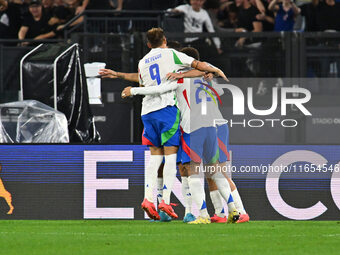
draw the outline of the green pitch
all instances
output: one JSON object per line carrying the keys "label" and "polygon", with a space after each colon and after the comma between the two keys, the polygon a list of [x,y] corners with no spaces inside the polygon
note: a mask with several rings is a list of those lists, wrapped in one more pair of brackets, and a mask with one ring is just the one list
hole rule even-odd
{"label": "green pitch", "polygon": [[306,221],[302,222],[290,221],[254,221],[249,223],[228,225],[224,224],[196,225],[188,225],[178,221],[167,223],[151,223],[147,221],[119,221],[115,220],[67,221],[9,221],[1,220],[0,225],[0,248],[1,254],[119,254],[191,254],[305,254],[340,254],[340,222],[332,221]]}

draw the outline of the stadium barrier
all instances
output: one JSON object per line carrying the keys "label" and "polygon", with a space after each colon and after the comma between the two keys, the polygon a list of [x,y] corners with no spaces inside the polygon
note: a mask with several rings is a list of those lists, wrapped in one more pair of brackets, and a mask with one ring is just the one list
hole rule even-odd
{"label": "stadium barrier", "polygon": [[[229,77],[340,77],[339,51],[338,47],[340,40],[340,33],[332,33],[320,32],[316,33],[308,32],[301,33],[293,32],[287,32],[241,33],[247,40],[243,48],[235,47],[236,41],[240,38],[241,34],[232,32],[224,33],[198,33],[190,34],[169,31],[167,34],[168,40],[177,40],[185,45],[191,45],[196,47],[200,50],[201,58],[220,67],[228,73]],[[2,75],[0,81],[0,91],[18,86],[11,78],[7,82],[8,72],[15,67],[18,52],[28,52],[30,47],[15,47],[22,42],[28,42],[37,44],[46,42],[53,43],[67,41],[74,43],[79,43],[84,50],[84,63],[93,61],[104,62],[117,69],[121,68],[124,62],[129,65],[125,70],[135,70],[139,59],[149,50],[145,45],[145,34],[134,31],[127,33],[106,33],[95,30],[84,29],[88,32],[69,33],[70,38],[62,40],[46,40],[42,41],[26,40],[22,41],[6,39],[0,39],[0,71]],[[220,37],[224,54],[218,55],[213,43],[213,37]],[[194,42],[185,44],[185,38],[199,38]],[[126,58],[126,54],[134,56]]]}
{"label": "stadium barrier", "polygon": [[[14,208],[13,214],[7,215],[9,208],[4,199],[0,201],[0,219],[147,219],[140,207],[144,192],[144,169],[149,157],[149,151],[145,146],[117,145],[0,145],[0,162],[2,166],[1,178],[5,188],[11,195]],[[285,220],[289,219],[300,220],[339,220],[340,200],[340,175],[339,166],[340,150],[339,146],[282,146],[272,145],[260,146],[236,145],[231,147],[232,152],[231,173],[243,200],[244,205],[252,220]],[[175,182],[172,198],[173,202],[180,203],[176,210],[182,218],[185,210],[182,205],[181,183],[179,175]],[[207,194],[207,204],[209,212],[213,214],[211,201]]]}
{"label": "stadium barrier", "polygon": [[[184,15],[181,13],[177,13],[165,11],[145,10],[141,11],[131,10],[123,10],[119,11],[111,10],[86,10],[79,14],[66,23],[64,27],[64,37],[69,38],[71,34],[75,32],[75,31],[101,33],[122,33],[141,32],[145,32],[152,27],[162,27],[167,31],[180,32],[184,32]],[[84,20],[77,25],[71,26],[71,25],[80,18]]]}
{"label": "stadium barrier", "polygon": [[[20,78],[18,74],[20,73],[20,61],[22,57],[36,46],[42,43],[59,43],[65,41],[62,39],[37,40],[27,39],[23,40],[11,39],[0,39],[0,103],[11,102],[18,100],[18,92],[20,88]],[[17,46],[23,43],[28,43],[28,45],[22,46]]]}
{"label": "stadium barrier", "polygon": [[339,49],[340,45],[340,32],[313,32],[315,33],[309,32],[305,33],[299,33],[299,44],[297,54],[300,54],[301,61],[299,62],[300,66],[297,70],[300,70],[300,75],[311,77],[340,77],[340,53]]}

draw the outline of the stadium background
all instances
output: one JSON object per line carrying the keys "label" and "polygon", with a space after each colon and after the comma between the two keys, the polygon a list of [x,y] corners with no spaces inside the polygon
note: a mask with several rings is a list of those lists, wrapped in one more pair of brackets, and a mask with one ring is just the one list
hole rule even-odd
{"label": "stadium background", "polygon": [[[182,43],[186,37],[201,38],[196,46],[202,53],[202,59],[222,68],[231,79],[245,78],[250,81],[255,90],[261,91],[261,81],[271,78],[288,80],[294,83],[296,78],[316,78],[316,82],[307,87],[312,93],[312,100],[307,106],[313,113],[313,119],[306,119],[302,116],[294,116],[300,119],[301,125],[293,130],[275,130],[263,128],[255,132],[231,127],[230,141],[233,146],[235,164],[240,165],[244,162],[249,165],[272,162],[287,151],[301,149],[315,151],[321,154],[333,164],[339,161],[337,153],[340,140],[338,135],[339,125],[339,83],[336,78],[340,76],[339,51],[340,32],[309,31],[297,26],[293,32],[271,32],[241,33],[251,42],[262,42],[260,47],[235,48],[234,43],[241,35],[232,31],[211,33],[185,34],[183,28],[183,16],[171,14],[161,11],[147,11],[125,10],[121,12],[104,10],[87,10],[79,15],[84,17],[84,22],[77,27],[66,27],[61,36],[55,39],[39,41],[48,44],[66,44],[79,43],[82,63],[105,62],[107,68],[127,72],[136,72],[138,60],[149,51],[145,45],[145,31],[151,27],[163,27],[169,40],[177,40]],[[143,214],[138,208],[141,201],[145,147],[130,145],[141,143],[142,125],[140,121],[140,112],[141,98],[122,100],[120,96],[121,90],[132,83],[119,80],[102,80],[102,105],[91,106],[103,144],[118,144],[116,145],[1,145],[1,162],[3,169],[1,176],[6,183],[6,188],[11,191],[16,208],[14,215],[6,216],[6,204],[0,203],[1,218],[32,219],[82,219],[84,215],[84,184],[83,151],[88,150],[134,150],[133,163],[98,163],[98,178],[129,178],[129,191],[97,191],[97,207],[134,207],[134,218],[142,220]],[[311,206],[320,200],[329,210],[316,219],[338,219],[339,211],[331,196],[330,187],[330,175],[319,179],[287,180],[280,181],[281,194],[289,204],[302,208]],[[27,46],[16,46],[23,41],[0,37],[0,99],[2,103],[18,100],[20,59],[37,45],[31,39],[23,40],[32,43]],[[273,209],[265,194],[265,178],[247,180],[236,176],[236,182],[239,187],[246,208],[254,219],[286,219]],[[265,92],[256,94],[254,100],[259,107],[267,107],[271,100],[269,89],[274,85],[268,84]],[[214,36],[218,36],[222,42],[223,55],[218,55],[214,47],[210,44]],[[258,152],[255,156],[260,158],[263,162],[252,162],[250,156],[252,152]],[[226,96],[225,112],[230,111],[231,103],[230,97]],[[258,215],[260,208],[266,207],[266,214]],[[130,172],[126,171],[131,165],[135,167]],[[127,199],[122,204],[121,197]],[[178,211],[183,214],[181,206]]]}

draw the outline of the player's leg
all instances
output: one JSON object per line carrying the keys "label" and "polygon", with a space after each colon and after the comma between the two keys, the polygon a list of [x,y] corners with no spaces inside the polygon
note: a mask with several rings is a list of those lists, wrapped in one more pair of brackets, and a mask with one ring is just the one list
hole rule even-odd
{"label": "player's leg", "polygon": [[[186,167],[181,163],[179,163],[178,166],[181,177],[182,183],[181,187],[183,199],[184,201],[185,212],[183,220],[184,224],[185,223],[195,220],[196,218],[192,213],[192,196],[190,190],[188,179],[188,171]],[[180,155],[179,154],[177,155],[181,157]]]}
{"label": "player's leg", "polygon": [[176,171],[177,173],[176,162],[177,152],[178,148],[175,146],[167,146],[169,147],[164,147],[164,156],[165,160],[163,172],[163,199],[161,203],[159,204],[159,208],[162,212],[163,211],[173,218],[178,218],[178,216],[174,211],[170,202],[170,198],[174,182],[176,178]]}
{"label": "player's leg", "polygon": [[155,183],[157,179],[157,169],[159,169],[163,159],[163,149],[158,147],[150,147],[150,154],[151,152],[149,163],[147,167],[146,166],[145,177],[146,182],[145,185],[145,197],[148,201],[153,202],[153,191],[156,183]]}
{"label": "player's leg", "polygon": [[[158,170],[157,185],[157,196],[158,204],[160,204],[162,202],[163,198],[163,174],[164,162],[164,158],[163,161],[161,165]],[[159,211],[160,221],[163,222],[170,222],[172,218],[162,211]]]}
{"label": "player's leg", "polygon": [[[215,182],[222,197],[227,203],[228,207],[228,223],[232,223],[236,222],[239,218],[239,212],[238,212],[231,194],[231,190],[229,184],[227,180],[222,173],[222,172],[218,170],[214,173],[211,173],[211,179]],[[221,165],[217,164],[216,165],[216,169],[221,169]]]}
{"label": "player's leg", "polygon": [[189,183],[189,185],[193,200],[199,210],[199,217],[195,220],[188,223],[190,224],[209,224],[210,222],[210,217],[207,210],[205,193],[200,174],[201,170],[200,169],[200,163],[193,162],[185,164],[186,167],[188,167],[189,175],[188,179]]}
{"label": "player's leg", "polygon": [[163,149],[158,147],[154,146],[150,147],[150,154],[151,152],[149,163],[145,170],[145,189],[144,200],[142,204],[142,208],[148,215],[151,219],[159,220],[161,218],[160,217],[154,205],[153,196],[153,191],[155,187],[157,178],[157,169],[159,169],[163,159]]}
{"label": "player's leg", "polygon": [[223,204],[223,199],[218,190],[218,188],[215,182],[210,178],[206,178],[209,187],[210,195],[211,200],[214,207],[215,212],[213,217],[211,217],[211,222],[219,223],[223,223],[227,221],[227,219],[225,215],[225,212]]}
{"label": "player's leg", "polygon": [[164,158],[163,161],[158,170],[157,183],[157,197],[158,203],[162,203],[161,202],[163,199],[163,174],[164,162]]}
{"label": "player's leg", "polygon": [[[150,163],[145,172],[145,196],[146,198],[143,203],[145,202],[146,208],[142,206],[144,210],[152,214],[155,213],[150,203],[153,197],[153,191],[157,178],[157,172],[162,162],[164,154],[163,181],[163,199],[158,208],[174,218],[178,218],[174,212],[170,204],[170,196],[174,180],[176,177],[176,161],[177,145],[178,147],[180,142],[179,123],[179,110],[173,106],[171,107],[167,107],[162,109],[142,116],[142,120],[144,125],[143,144],[149,145],[151,154],[150,159]],[[158,213],[157,213],[154,219],[159,219]]]}
{"label": "player's leg", "polygon": [[220,156],[219,154],[219,150],[217,133],[217,129],[214,127],[210,127],[206,129],[208,130],[210,139],[206,143],[205,161],[206,169],[211,169],[208,175],[216,184],[220,193],[223,198],[227,203],[229,212],[228,221],[232,220],[234,223],[236,220],[236,216],[238,219],[238,213],[232,199],[230,187],[228,182],[224,176],[222,172],[222,167],[218,161]]}
{"label": "player's leg", "polygon": [[183,203],[185,208],[185,212],[183,220],[184,224],[185,223],[195,220],[196,218],[192,213],[192,198],[189,186],[188,179],[188,172],[187,168],[184,167],[182,163],[182,152],[183,154],[182,144],[180,144],[179,149],[177,155],[177,165],[181,176],[181,180],[182,182],[181,188],[183,199]]}
{"label": "player's leg", "polygon": [[241,214],[246,214],[246,212],[244,208],[243,203],[236,186],[232,179],[228,177],[226,177],[231,188],[231,191],[235,204],[236,207]]}
{"label": "player's leg", "polygon": [[176,165],[177,161],[177,154],[178,148],[180,144],[180,134],[179,123],[180,113],[177,107],[173,106],[169,106],[161,110],[162,115],[159,119],[158,118],[161,142],[163,146],[164,150],[164,158],[165,160],[163,172],[163,200],[161,204],[159,204],[159,209],[165,212],[173,218],[178,218],[178,215],[174,211],[170,202],[170,198],[177,171]]}
{"label": "player's leg", "polygon": [[231,178],[227,177],[227,179],[230,185],[231,189],[231,193],[235,203],[235,205],[240,214],[239,220],[236,222],[239,223],[249,222],[250,219],[248,213],[245,211],[242,200],[235,184]]}
{"label": "player's leg", "polygon": [[199,210],[200,216],[195,220],[188,223],[192,224],[205,224],[210,223],[210,218],[207,211],[205,194],[204,187],[201,180],[200,171],[200,165],[203,152],[203,147],[206,133],[204,127],[189,134],[185,133],[182,134],[182,160],[183,164],[187,170],[189,175],[188,182],[192,198],[194,202]]}
{"label": "player's leg", "polygon": [[214,127],[205,128],[208,134],[208,138],[205,142],[204,147],[204,168],[209,170],[206,173],[206,177],[210,178],[209,183],[212,188],[217,188],[225,201],[228,202],[231,193],[229,185],[227,181],[220,170],[220,166],[218,163],[219,157],[219,151],[217,133],[217,129]]}
{"label": "player's leg", "polygon": [[145,189],[144,199],[142,204],[142,208],[148,215],[152,219],[159,220],[160,218],[154,205],[153,197],[153,193],[157,180],[157,173],[160,166],[163,160],[163,156],[164,152],[161,145],[161,141],[159,137],[159,133],[157,129],[155,124],[155,120],[157,117],[158,112],[153,112],[142,116],[142,120],[144,125],[144,129],[142,137],[142,141],[143,145],[149,146],[150,152],[150,156],[149,163],[145,169]]}
{"label": "player's leg", "polygon": [[[226,167],[229,161],[230,163],[231,157],[229,151],[229,129],[227,124],[217,126],[217,131],[219,148],[220,150],[219,161],[225,164]],[[244,209],[244,207],[242,201],[235,184],[228,175],[227,171],[223,171],[224,176],[227,178],[229,184],[231,189],[231,193],[236,207],[240,214],[240,218],[238,221],[238,223],[249,221],[249,216]],[[227,167],[225,168],[228,169]]]}
{"label": "player's leg", "polygon": [[170,146],[168,147],[164,147],[164,156],[165,160],[163,172],[163,199],[165,203],[169,205],[170,203],[170,197],[172,190],[173,185],[176,177],[177,170],[176,166],[177,160],[177,153],[178,147],[174,146]]}

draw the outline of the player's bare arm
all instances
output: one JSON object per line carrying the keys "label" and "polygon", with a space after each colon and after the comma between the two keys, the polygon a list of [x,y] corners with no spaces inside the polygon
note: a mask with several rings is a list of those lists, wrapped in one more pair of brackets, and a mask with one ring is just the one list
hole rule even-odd
{"label": "player's bare arm", "polygon": [[213,75],[212,73],[208,73],[200,71],[196,69],[193,69],[186,72],[180,73],[168,73],[166,77],[170,80],[174,80],[184,78],[193,78],[200,77],[204,76],[204,79],[208,81],[212,80],[213,79]]}
{"label": "player's bare arm", "polygon": [[191,67],[204,72],[208,72],[213,73],[217,76],[218,76],[222,77],[225,81],[229,82],[228,78],[225,75],[222,70],[219,69],[211,66],[204,62],[199,61],[195,60],[194,60],[191,65]]}
{"label": "player's bare arm", "polygon": [[201,77],[206,73],[195,69],[185,72],[181,73],[168,73],[166,76],[168,80],[174,80],[184,78],[190,78]]}
{"label": "player's bare arm", "polygon": [[138,73],[125,73],[119,72],[109,69],[100,69],[99,74],[102,78],[106,78],[117,79],[115,78],[123,79],[129,81],[138,83],[139,82],[138,77]]}

